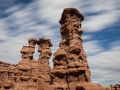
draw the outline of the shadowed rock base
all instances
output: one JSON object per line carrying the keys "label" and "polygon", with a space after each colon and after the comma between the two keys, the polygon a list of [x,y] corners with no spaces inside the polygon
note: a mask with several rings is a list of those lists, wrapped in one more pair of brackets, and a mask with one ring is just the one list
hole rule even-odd
{"label": "shadowed rock base", "polygon": [[91,83],[82,83],[79,85],[77,85],[76,89],[73,90],[107,90],[107,89],[99,85]]}

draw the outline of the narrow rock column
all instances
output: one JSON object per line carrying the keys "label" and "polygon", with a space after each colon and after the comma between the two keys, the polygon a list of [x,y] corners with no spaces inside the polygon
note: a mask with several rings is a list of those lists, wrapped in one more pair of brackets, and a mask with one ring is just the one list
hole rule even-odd
{"label": "narrow rock column", "polygon": [[23,81],[28,82],[30,80],[31,70],[31,66],[29,54],[29,47],[27,46],[23,46],[22,50],[21,48],[22,59],[18,64],[16,69],[15,70],[15,76],[19,76],[18,77],[16,80],[17,84],[19,82],[20,83],[21,82],[25,82]]}
{"label": "narrow rock column", "polygon": [[32,71],[31,69],[31,74],[30,79],[33,84],[35,81],[35,84],[38,80],[37,81],[39,74],[39,65],[37,61],[33,58],[33,54],[35,53],[35,46],[37,43],[37,39],[33,38],[29,38],[31,39],[28,39],[29,47],[28,45],[29,50],[28,57],[29,55],[31,67]]}
{"label": "narrow rock column", "polygon": [[28,45],[29,50],[28,56],[29,56],[32,61],[33,58],[33,53],[35,53],[35,46],[37,42],[37,40],[33,38],[31,38],[28,40],[29,46]]}
{"label": "narrow rock column", "polygon": [[41,38],[39,39],[37,44],[39,45],[38,48],[38,52],[40,52],[39,59],[38,57],[39,69],[39,77],[43,79],[45,82],[50,83],[51,79],[50,78],[50,74],[49,76],[50,69],[49,60],[52,54],[50,47],[52,46],[52,44],[50,40],[51,39]]}

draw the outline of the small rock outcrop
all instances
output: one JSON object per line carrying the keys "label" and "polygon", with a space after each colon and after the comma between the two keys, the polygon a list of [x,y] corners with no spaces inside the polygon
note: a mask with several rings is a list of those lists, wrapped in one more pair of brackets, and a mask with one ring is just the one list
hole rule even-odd
{"label": "small rock outcrop", "polygon": [[120,82],[119,84],[111,85],[110,86],[110,90],[120,90]]}

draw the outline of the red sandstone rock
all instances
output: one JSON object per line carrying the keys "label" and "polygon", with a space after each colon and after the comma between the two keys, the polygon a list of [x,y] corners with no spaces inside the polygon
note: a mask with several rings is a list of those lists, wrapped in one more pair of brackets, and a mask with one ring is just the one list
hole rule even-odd
{"label": "red sandstone rock", "polygon": [[48,82],[46,83],[50,83],[51,79],[50,78],[49,72],[50,72],[49,60],[52,54],[50,47],[52,46],[52,44],[50,40],[51,39],[42,38],[38,40],[37,44],[39,45],[38,48],[38,52],[40,52],[40,53],[39,57],[37,61],[39,62],[40,66],[39,70],[40,72],[39,77],[43,79],[43,81]]}
{"label": "red sandstone rock", "polygon": [[113,86],[114,85],[110,85],[110,87],[111,89],[109,90],[120,90],[120,84],[116,84]]}
{"label": "red sandstone rock", "polygon": [[[52,84],[54,88],[61,88],[65,89],[69,88],[71,90],[75,90],[76,86],[76,84],[80,84],[80,82],[91,82],[90,77],[90,75],[88,71],[89,68],[84,66],[84,62],[86,58],[81,57],[80,59],[79,56],[80,55],[82,54],[82,56],[86,57],[85,53],[83,51],[82,40],[81,36],[82,32],[81,26],[80,28],[81,22],[84,18],[83,16],[77,9],[73,8],[67,8],[63,10],[62,16],[59,22],[60,22],[61,26],[60,32],[62,37],[62,40],[59,46],[61,46],[60,47],[54,55],[53,61],[54,63],[54,68],[51,70]],[[64,83],[60,81],[64,81],[65,86],[61,85]],[[58,78],[56,82],[53,80],[56,78]],[[65,68],[60,68],[62,67],[67,67]],[[67,84],[68,82],[68,86]],[[57,74],[58,73],[60,74]],[[83,79],[80,79],[81,78]]]}
{"label": "red sandstone rock", "polygon": [[[65,8],[61,16],[61,18],[59,22],[61,25],[60,31],[62,38],[62,40],[59,45],[59,49],[54,53],[53,60],[54,67],[51,69],[49,64],[49,60],[52,54],[50,47],[52,46],[50,39],[42,38],[38,40],[31,38],[28,40],[29,46],[25,46],[21,49],[22,59],[17,65],[13,65],[6,63],[0,62],[0,90],[50,90],[109,90],[104,87],[103,87],[97,84],[93,84],[90,77],[91,73],[88,65],[85,52],[82,45],[82,39],[81,35],[83,31],[81,27],[81,23],[84,19],[84,16],[75,8]],[[40,52],[40,54],[38,60],[33,59],[33,55],[35,52],[35,45],[38,44],[38,52]],[[113,86],[111,84],[111,90],[120,90],[120,84],[117,84]]]}

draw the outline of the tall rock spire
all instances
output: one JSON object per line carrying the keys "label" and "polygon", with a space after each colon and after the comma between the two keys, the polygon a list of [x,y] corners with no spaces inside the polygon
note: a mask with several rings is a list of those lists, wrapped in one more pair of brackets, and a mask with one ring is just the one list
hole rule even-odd
{"label": "tall rock spire", "polygon": [[79,84],[83,82],[91,82],[90,76],[90,72],[86,58],[86,55],[83,48],[82,43],[82,39],[81,35],[83,32],[81,28],[81,22],[83,21],[84,17],[77,9],[73,8],[65,8],[62,14],[61,18],[59,22],[61,25],[60,31],[62,38],[62,40],[59,45],[59,49],[57,51],[54,55],[53,60],[54,64],[54,68],[51,71],[52,80],[52,84],[55,89],[58,88],[64,88],[62,89],[69,88],[71,90],[75,90],[77,84]]}

